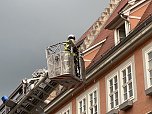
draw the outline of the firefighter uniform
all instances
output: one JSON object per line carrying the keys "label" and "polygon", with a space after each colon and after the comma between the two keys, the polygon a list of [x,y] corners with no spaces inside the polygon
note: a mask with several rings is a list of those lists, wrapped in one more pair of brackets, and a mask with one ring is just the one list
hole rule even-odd
{"label": "firefighter uniform", "polygon": [[75,36],[74,35],[70,35],[69,34],[68,39],[65,43],[64,48],[64,50],[69,52],[74,58],[74,64],[75,72],[76,76],[79,76],[79,55],[78,50],[75,44]]}

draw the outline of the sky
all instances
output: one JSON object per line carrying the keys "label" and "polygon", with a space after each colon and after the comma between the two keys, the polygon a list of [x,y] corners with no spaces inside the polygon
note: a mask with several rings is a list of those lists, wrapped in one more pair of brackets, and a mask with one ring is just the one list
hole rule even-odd
{"label": "sky", "polygon": [[20,83],[22,79],[27,78],[31,78],[32,76],[31,74],[37,69],[46,68],[45,48],[56,43],[61,42],[66,40],[69,34],[74,34],[78,40],[87,30],[98,18],[107,6],[110,1],[108,0],[0,0],[0,98],[4,95],[9,96],[16,88]]}

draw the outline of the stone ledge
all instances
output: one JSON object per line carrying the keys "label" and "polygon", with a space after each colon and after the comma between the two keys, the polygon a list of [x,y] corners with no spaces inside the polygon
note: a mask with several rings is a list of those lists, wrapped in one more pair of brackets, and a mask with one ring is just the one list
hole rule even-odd
{"label": "stone ledge", "polygon": [[147,96],[152,96],[152,87],[151,87],[147,89],[146,88],[145,92]]}
{"label": "stone ledge", "polygon": [[118,114],[119,110],[118,112],[118,109],[113,109],[108,112],[105,114]]}
{"label": "stone ledge", "polygon": [[133,105],[133,101],[128,100],[126,101],[119,106],[119,109],[124,111],[132,107]]}

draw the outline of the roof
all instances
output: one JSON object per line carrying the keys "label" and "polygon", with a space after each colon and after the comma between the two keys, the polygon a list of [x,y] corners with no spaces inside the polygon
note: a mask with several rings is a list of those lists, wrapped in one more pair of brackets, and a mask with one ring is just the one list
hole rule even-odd
{"label": "roof", "polygon": [[128,0],[122,0],[117,7],[110,17],[106,23],[108,23],[104,26],[106,26],[112,22],[119,14],[119,13],[124,6],[126,6],[126,5],[128,2]]}
{"label": "roof", "polygon": [[150,16],[152,15],[152,0],[151,1],[144,13],[143,16],[142,16],[140,21],[139,24],[141,23]]}
{"label": "roof", "polygon": [[90,65],[88,66],[90,67],[101,58],[103,57],[101,56],[105,56],[104,55],[110,48],[114,46],[114,37],[113,39],[114,35],[112,30],[110,30],[104,29],[98,36],[95,41],[94,43],[98,42],[106,38],[106,41],[103,45],[99,50],[95,57],[93,59]]}
{"label": "roof", "polygon": [[[107,39],[105,43],[103,45],[99,50],[95,57],[93,59],[89,66],[86,68],[89,68],[100,59],[107,53],[108,53],[109,50],[115,46],[114,41],[114,33],[112,29],[112,28],[119,23],[121,19],[119,18],[121,18],[118,13],[121,12],[122,8],[123,8],[127,5],[128,1],[129,0],[122,0],[119,4],[118,6],[110,17],[106,23],[107,23],[104,29],[102,29],[102,30],[98,36],[97,37],[92,44],[93,45],[94,45],[102,40],[106,38]],[[139,23],[140,25],[140,22],[144,22],[145,19],[152,15],[152,1],[151,1],[144,14],[141,19]],[[111,27],[111,23],[113,23],[113,24]],[[107,27],[108,29],[106,29]],[[109,29],[110,27],[111,29]]]}
{"label": "roof", "polygon": [[[109,30],[105,28],[103,28],[98,35],[92,44],[93,45],[94,45],[102,40],[106,38],[107,39],[105,43],[103,45],[99,50],[95,57],[93,59],[91,63],[88,67],[90,67],[96,62],[103,56],[104,56],[104,54],[108,52],[109,49],[114,46],[114,34],[113,30]],[[122,0],[119,4],[118,6],[114,11],[110,17],[107,21],[108,22],[105,22],[111,24],[109,23],[113,22],[113,20],[119,16],[118,13],[119,12],[120,12],[123,7],[127,4],[128,0]],[[106,25],[108,25],[107,23]]]}
{"label": "roof", "polygon": [[76,43],[77,45],[82,44],[80,43],[84,41],[84,40],[87,36],[92,28],[93,24],[82,36],[78,39]]}

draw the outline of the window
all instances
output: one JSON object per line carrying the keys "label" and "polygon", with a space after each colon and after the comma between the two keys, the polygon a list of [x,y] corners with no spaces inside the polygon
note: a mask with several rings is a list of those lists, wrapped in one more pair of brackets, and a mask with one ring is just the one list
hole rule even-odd
{"label": "window", "polygon": [[129,28],[129,23],[126,21],[124,22],[117,27],[115,31],[115,45],[116,45],[122,41],[128,34],[130,29],[129,30],[130,26]]}
{"label": "window", "polygon": [[122,104],[126,102],[127,101],[131,101],[135,102],[133,101],[137,100],[137,95],[135,90],[136,86],[135,76],[134,67],[134,58],[133,56],[131,57],[115,69],[114,71],[110,72],[106,78],[107,92],[106,94],[107,100],[107,112],[109,112],[113,110],[117,110],[120,106]]}
{"label": "window", "polygon": [[152,85],[152,47],[147,51],[146,50],[145,56],[146,68],[146,72],[145,79],[146,77],[147,88],[151,87]]}
{"label": "window", "polygon": [[148,67],[149,67],[148,71],[149,75],[150,85],[152,85],[152,51],[148,53]]}
{"label": "window", "polygon": [[86,98],[83,98],[83,99],[79,101],[79,114],[86,114]]}
{"label": "window", "polygon": [[70,114],[70,110],[69,109],[67,110],[60,114]]}
{"label": "window", "polygon": [[97,114],[97,91],[96,90],[94,91],[93,92],[89,94],[89,114]]}
{"label": "window", "polygon": [[72,114],[72,109],[71,111],[72,107],[72,104],[71,103],[69,104],[56,113],[54,114]]}
{"label": "window", "polygon": [[117,98],[119,98],[118,87],[118,78],[117,74],[115,75],[111,78],[108,80],[108,91],[109,89],[108,94],[108,98],[110,110],[116,108],[117,107],[119,103],[119,99]]}
{"label": "window", "polygon": [[132,75],[133,77],[132,72],[132,67],[130,63],[128,66],[121,70],[121,78],[122,82],[121,80],[122,84],[121,86],[122,92],[122,99],[123,97],[122,101],[125,101],[132,98],[133,96],[133,79]]}
{"label": "window", "polygon": [[86,90],[85,91],[85,92],[76,98],[77,103],[77,107],[76,114],[100,114],[100,109],[98,108],[99,106],[100,101],[99,103],[99,96],[98,98],[99,94],[99,88],[98,90],[99,86],[99,83],[94,84],[91,88],[90,88]]}

